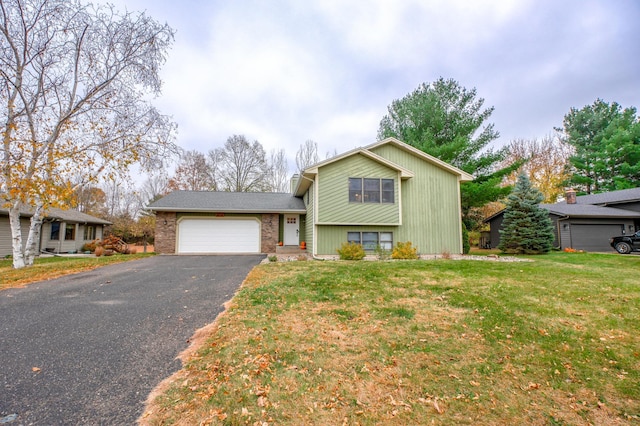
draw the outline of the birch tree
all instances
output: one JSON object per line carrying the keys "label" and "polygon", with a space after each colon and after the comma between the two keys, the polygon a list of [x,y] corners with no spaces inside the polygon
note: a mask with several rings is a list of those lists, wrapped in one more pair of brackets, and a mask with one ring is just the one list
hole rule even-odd
{"label": "birch tree", "polygon": [[[130,165],[138,163],[145,167],[175,152],[174,135],[175,125],[152,106],[148,99],[160,93],[161,84],[159,72],[173,39],[173,30],[167,25],[158,23],[143,13],[119,12],[112,6],[83,5],[79,0],[0,0],[0,134],[1,144],[0,197],[2,206],[8,209],[12,236],[13,266],[17,268],[32,265],[35,256],[40,225],[48,207],[57,205],[75,189],[68,184],[70,175],[81,175],[84,185],[119,174],[125,176]],[[26,209],[31,210],[30,228],[26,244],[21,240],[20,215]]]}

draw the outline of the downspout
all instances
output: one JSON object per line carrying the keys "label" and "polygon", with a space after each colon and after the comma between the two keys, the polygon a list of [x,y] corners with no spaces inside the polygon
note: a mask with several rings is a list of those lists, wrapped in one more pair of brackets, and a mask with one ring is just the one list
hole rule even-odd
{"label": "downspout", "polygon": [[317,228],[316,221],[317,213],[316,209],[317,201],[317,192],[315,187],[316,181],[305,176],[303,172],[301,172],[300,177],[309,181],[312,183],[312,188],[314,188],[314,195],[312,208],[313,210],[313,243],[311,247],[312,255],[312,259],[322,261],[326,260],[316,256],[317,248]]}
{"label": "downspout", "polygon": [[459,244],[460,254],[464,254],[464,243],[462,234],[463,230],[462,202],[461,197],[461,176],[458,176],[457,181],[457,198],[459,214],[459,220],[458,224],[459,232],[458,231],[459,239]]}
{"label": "downspout", "polygon": [[[557,222],[558,228],[557,230],[558,234],[558,245],[556,249],[562,250],[562,221],[569,219],[569,216],[565,215],[565,216],[559,218]],[[570,243],[569,247],[572,247],[571,234],[571,230],[569,227],[569,235],[570,239],[569,243]]]}

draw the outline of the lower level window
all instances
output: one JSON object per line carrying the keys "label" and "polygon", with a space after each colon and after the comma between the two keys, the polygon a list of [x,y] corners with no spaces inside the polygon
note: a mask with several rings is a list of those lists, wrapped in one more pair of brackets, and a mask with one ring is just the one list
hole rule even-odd
{"label": "lower level window", "polygon": [[51,223],[50,236],[50,240],[59,240],[60,236],[60,222],[53,222]]}
{"label": "lower level window", "polygon": [[66,241],[75,240],[75,233],[76,225],[74,224],[67,224],[65,228],[65,238],[64,238]]}
{"label": "lower level window", "polygon": [[96,233],[96,229],[95,227],[90,225],[86,225],[84,228],[84,240],[94,240],[95,238]]}
{"label": "lower level window", "polygon": [[364,250],[373,251],[379,246],[385,250],[391,250],[393,247],[393,232],[347,232],[347,241],[363,245]]}

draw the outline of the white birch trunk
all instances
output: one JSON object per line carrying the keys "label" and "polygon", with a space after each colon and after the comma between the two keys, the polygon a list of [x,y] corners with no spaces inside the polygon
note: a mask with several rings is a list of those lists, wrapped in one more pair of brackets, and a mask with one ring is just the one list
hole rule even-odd
{"label": "white birch trunk", "polygon": [[37,205],[33,215],[31,218],[29,232],[26,244],[25,243],[24,262],[26,266],[32,266],[38,253],[37,246],[39,243],[40,235],[43,219],[43,215],[44,209],[42,205]]}
{"label": "white birch trunk", "polygon": [[24,256],[22,241],[22,237],[20,217],[20,203],[16,203],[9,208],[9,217],[12,239],[13,267],[17,270],[26,266]]}

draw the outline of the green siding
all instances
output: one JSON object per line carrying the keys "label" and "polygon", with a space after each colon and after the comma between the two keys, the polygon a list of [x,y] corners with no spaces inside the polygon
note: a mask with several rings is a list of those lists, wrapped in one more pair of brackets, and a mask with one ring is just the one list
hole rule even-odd
{"label": "green siding", "polygon": [[300,215],[299,235],[299,240],[300,242],[305,241],[306,243],[306,216],[304,215]]}
{"label": "green siding", "polygon": [[307,248],[307,250],[313,254],[313,247],[315,235],[314,234],[314,222],[315,224],[314,215],[314,184],[312,184],[303,198],[303,200],[307,209],[307,213],[305,217],[305,236],[304,236]]}
{"label": "green siding", "polygon": [[398,229],[396,241],[410,241],[417,247],[420,253],[461,253],[461,220],[459,190],[459,184],[457,176],[426,161],[390,144],[386,144],[372,149],[373,152],[385,158],[414,172],[415,176],[402,182],[401,194],[402,200],[402,226]]}
{"label": "green siding", "polygon": [[[400,221],[400,210],[398,201],[398,191],[399,175],[397,171],[361,155],[355,155],[319,168],[317,179],[318,185],[318,197],[319,205],[317,223],[322,224],[374,224],[397,225]],[[394,179],[396,203],[355,203],[349,202],[348,181],[349,177]]]}
{"label": "green siding", "polygon": [[347,232],[393,232],[393,245],[402,240],[397,240],[398,231],[401,227],[393,226],[366,226],[346,225],[342,226],[328,225],[319,225],[317,228],[318,242],[317,255],[337,255],[337,250],[343,243],[347,242]]}

